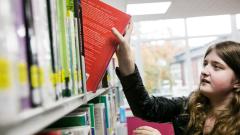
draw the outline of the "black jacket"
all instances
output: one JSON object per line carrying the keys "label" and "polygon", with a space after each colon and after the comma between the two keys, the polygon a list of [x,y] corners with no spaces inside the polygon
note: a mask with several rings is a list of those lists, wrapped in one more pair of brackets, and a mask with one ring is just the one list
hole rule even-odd
{"label": "black jacket", "polygon": [[120,80],[123,87],[123,90],[127,99],[131,109],[134,115],[148,121],[159,122],[172,122],[174,128],[175,134],[176,135],[183,135],[189,120],[189,115],[187,109],[187,103],[188,99],[185,97],[174,98],[170,99],[163,97],[153,97],[155,96],[150,97],[146,91],[141,78],[138,70],[136,66],[135,65],[135,70],[133,74],[126,76],[122,77],[118,68],[117,67],[116,72]]}

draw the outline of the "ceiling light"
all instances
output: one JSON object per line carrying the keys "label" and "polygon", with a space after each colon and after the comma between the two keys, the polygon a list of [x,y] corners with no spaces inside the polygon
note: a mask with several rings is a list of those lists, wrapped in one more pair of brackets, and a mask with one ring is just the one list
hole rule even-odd
{"label": "ceiling light", "polygon": [[153,3],[149,3],[133,4],[128,4],[127,7],[127,13],[133,15],[139,15],[156,14],[165,14],[170,6],[171,4],[171,2],[155,2]]}

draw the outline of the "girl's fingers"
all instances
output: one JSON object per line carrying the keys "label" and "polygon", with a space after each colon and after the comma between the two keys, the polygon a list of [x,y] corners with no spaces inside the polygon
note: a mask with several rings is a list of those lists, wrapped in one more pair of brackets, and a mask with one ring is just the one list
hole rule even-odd
{"label": "girl's fingers", "polygon": [[134,134],[137,135],[154,135],[154,133],[150,131],[142,129],[136,129],[138,130],[134,130]]}
{"label": "girl's fingers", "polygon": [[124,42],[124,38],[121,34],[117,29],[113,27],[112,30],[113,34],[117,37],[120,42],[123,43]]}
{"label": "girl's fingers", "polygon": [[136,135],[161,135],[161,134],[157,129],[147,126],[140,126],[142,127],[138,127],[135,131],[134,133],[136,133]]}
{"label": "girl's fingers", "polygon": [[126,28],[124,36],[114,27],[112,28],[112,32],[119,40],[121,44],[123,44],[127,42],[129,42],[133,28],[133,23],[131,19],[127,27]]}
{"label": "girl's fingers", "polygon": [[126,36],[130,36],[132,32],[133,28],[133,21],[131,19],[126,29],[126,33],[125,34]]}

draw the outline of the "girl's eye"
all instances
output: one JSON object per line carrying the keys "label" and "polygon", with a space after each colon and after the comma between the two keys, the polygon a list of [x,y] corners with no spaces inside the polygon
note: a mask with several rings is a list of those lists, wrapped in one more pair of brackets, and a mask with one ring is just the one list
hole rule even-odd
{"label": "girl's eye", "polygon": [[204,68],[207,64],[207,62],[203,62],[203,66]]}
{"label": "girl's eye", "polygon": [[217,65],[213,65],[214,69],[223,69],[221,67]]}

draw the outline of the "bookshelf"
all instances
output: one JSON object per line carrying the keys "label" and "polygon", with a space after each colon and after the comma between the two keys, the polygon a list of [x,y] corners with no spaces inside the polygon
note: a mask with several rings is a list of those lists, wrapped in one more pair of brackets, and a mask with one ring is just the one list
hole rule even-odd
{"label": "bookshelf", "polygon": [[81,95],[65,99],[61,101],[51,105],[47,107],[43,107],[32,110],[27,111],[20,114],[19,113],[18,119],[17,119],[9,124],[8,125],[0,126],[0,132],[1,134],[14,135],[21,133],[22,134],[33,134],[39,132],[50,124],[54,122],[72,111],[78,107],[82,105],[87,103],[90,100],[110,90],[112,90],[112,88],[103,88],[96,91],[98,92],[95,93],[88,93],[85,95]]}
{"label": "bookshelf", "polygon": [[[37,134],[50,126],[56,122],[67,117],[73,112],[75,112],[90,104],[92,100],[96,99],[100,100],[96,104],[101,104],[100,111],[105,122],[105,113],[108,118],[108,129],[103,129],[110,134],[114,133],[115,123],[117,116],[117,108],[120,104],[116,102],[117,98],[115,92],[119,90],[119,82],[115,74],[115,58],[109,58],[109,64],[105,63],[106,68],[105,77],[101,77],[100,83],[96,84],[94,91],[87,89],[87,80],[89,70],[86,70],[87,61],[85,62],[83,26],[81,12],[81,4],[79,0],[9,0],[11,1],[0,0],[0,28],[0,65],[0,135],[30,134]],[[86,120],[85,124],[90,127],[89,119],[85,111]],[[98,0],[93,1],[98,2]]]}

